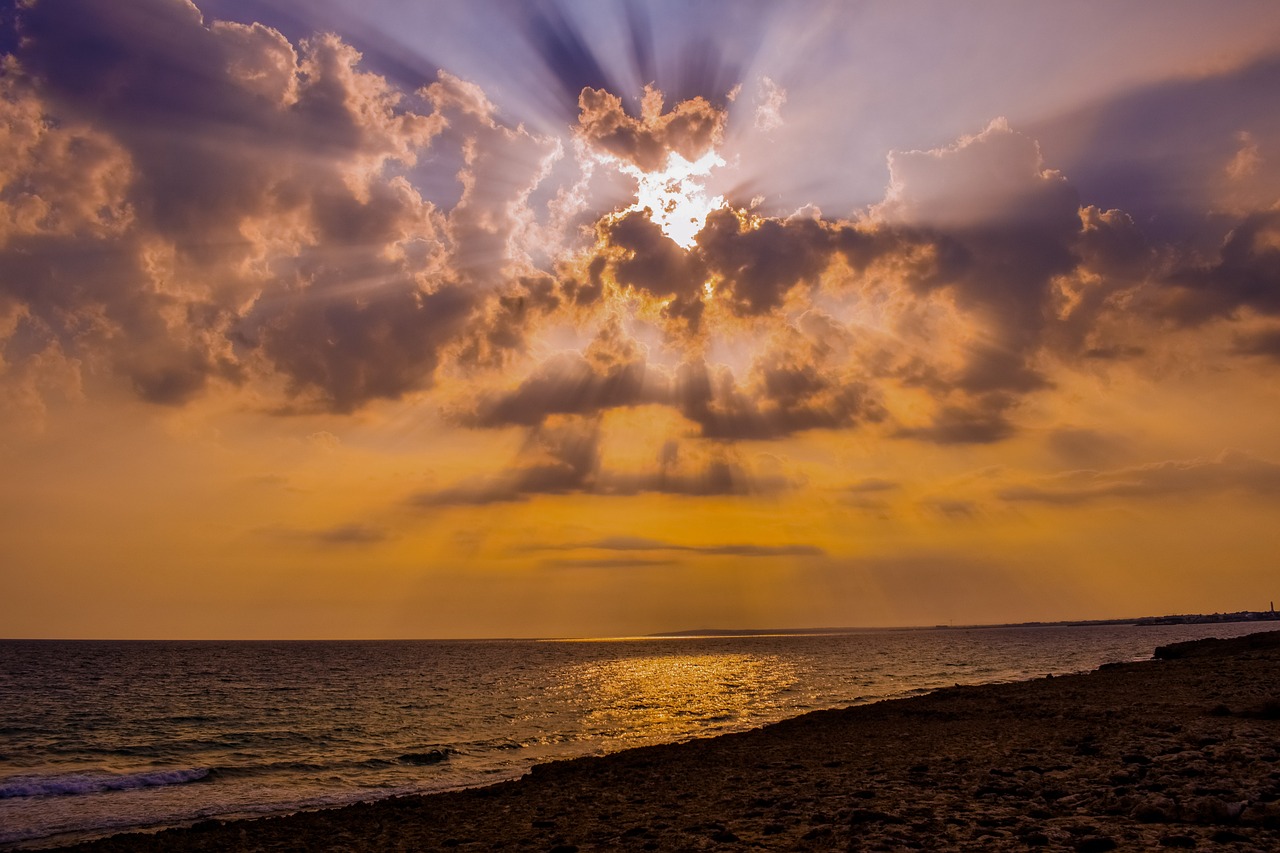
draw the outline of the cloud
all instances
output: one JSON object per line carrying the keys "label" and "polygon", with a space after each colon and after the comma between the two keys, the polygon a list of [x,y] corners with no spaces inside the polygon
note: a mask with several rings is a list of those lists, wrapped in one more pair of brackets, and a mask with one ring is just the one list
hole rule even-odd
{"label": "cloud", "polygon": [[646,85],[642,100],[641,115],[638,119],[627,114],[619,97],[602,89],[584,88],[579,95],[580,116],[577,131],[579,139],[593,149],[605,152],[646,172],[660,171],[664,168],[669,155],[674,153],[691,162],[699,159],[714,148],[722,139],[727,118],[727,112],[716,107],[701,96],[679,102],[668,112],[663,112],[664,98],[660,91]]}
{"label": "cloud", "polygon": [[288,527],[274,527],[262,528],[256,531],[259,535],[272,539],[285,542],[299,542],[319,547],[335,546],[340,547],[364,547],[376,545],[391,538],[387,531],[381,528],[358,523],[350,523],[322,529],[303,529]]}
{"label": "cloud", "polygon": [[1060,427],[1049,432],[1045,438],[1046,447],[1060,460],[1079,468],[1115,462],[1123,457],[1131,448],[1131,442],[1119,434],[1092,429],[1068,427]]}
{"label": "cloud", "polygon": [[1257,210],[1271,206],[1280,195],[1280,178],[1275,169],[1263,169],[1245,178],[1254,146],[1264,160],[1280,139],[1276,92],[1280,90],[1280,56],[1275,54],[1212,73],[1176,76],[1106,98],[1032,124],[1027,131],[1040,138],[1054,140],[1052,158],[1092,204],[1126,210],[1152,239],[1173,243],[1197,239],[1218,227],[1205,217],[1212,209]]}
{"label": "cloud", "polygon": [[[578,117],[566,140],[510,125],[490,93],[445,69],[414,92],[368,70],[354,47],[332,33],[292,40],[268,26],[209,21],[183,0],[140,0],[121,12],[87,0],[25,4],[17,13],[22,40],[0,76],[0,115],[10,157],[0,167],[0,348],[14,400],[40,394],[38,375],[75,396],[79,371],[113,378],[144,401],[171,407],[226,392],[271,412],[353,414],[374,404],[438,391],[458,426],[477,429],[524,428],[528,440],[508,471],[419,497],[426,502],[507,502],[541,494],[744,494],[788,488],[781,479],[755,478],[728,448],[741,441],[780,441],[811,430],[859,430],[942,445],[997,443],[1017,434],[1027,398],[1053,392],[1058,371],[1148,359],[1161,322],[1237,324],[1235,354],[1270,357],[1277,348],[1257,319],[1280,315],[1280,213],[1223,202],[1215,222],[1234,224],[1217,251],[1153,244],[1144,221],[1119,208],[1083,203],[1075,177],[1053,168],[1035,138],[1001,119],[942,148],[890,152],[885,198],[842,219],[809,208],[783,217],[735,201],[713,210],[687,250],[642,211],[627,209],[627,176],[661,169],[672,154],[694,160],[729,142],[731,107],[747,111],[733,131],[774,126],[787,93],[766,77],[754,102],[712,103],[673,78],[701,83],[710,97],[731,65],[687,40],[677,48],[656,43],[645,10],[628,6],[629,62],[669,74],[670,107],[652,80],[635,115],[584,25],[568,7],[542,3],[518,23]],[[607,470],[600,457],[610,413],[642,407],[666,408],[685,456],[676,467],[657,459],[642,470]],[[1227,132],[1229,156],[1213,148],[1219,181],[1240,183],[1272,161],[1274,121],[1259,118]],[[595,423],[574,441],[558,435],[573,420]],[[1270,80],[1270,64],[1238,79]],[[688,66],[665,69],[673,49]]]}
{"label": "cloud", "polygon": [[1261,356],[1280,363],[1280,329],[1272,328],[1255,332],[1242,334],[1237,338],[1234,351],[1239,354],[1250,356]]}
{"label": "cloud", "polygon": [[926,510],[952,521],[964,521],[974,519],[981,514],[979,507],[974,502],[960,499],[939,497],[929,499],[921,502],[921,506]]}
{"label": "cloud", "polygon": [[990,395],[976,405],[969,407],[944,404],[935,414],[931,423],[921,426],[900,428],[896,433],[898,437],[924,440],[939,444],[988,444],[1000,441],[1012,435],[1016,429],[1005,414],[1014,401],[1006,395]]}
{"label": "cloud", "polygon": [[554,545],[543,545],[533,546],[527,550],[575,551],[588,550],[627,552],[677,552],[716,556],[732,556],[752,558],[791,556],[823,556],[826,552],[817,546],[801,544],[767,545],[740,543],[732,543],[713,545],[685,545],[652,538],[628,536],[615,536],[594,540]]}
{"label": "cloud", "polygon": [[660,379],[656,382],[647,376],[644,354],[634,341],[623,334],[616,323],[607,323],[584,353],[564,352],[555,355],[543,362],[513,390],[505,393],[485,395],[477,401],[475,409],[461,414],[459,419],[469,426],[488,427],[514,425],[535,426],[551,415],[594,415],[608,409],[641,405],[660,401],[666,394]]}
{"label": "cloud", "polygon": [[658,224],[642,212],[632,211],[616,217],[607,217],[598,224],[599,240],[596,250],[604,268],[619,288],[632,290],[651,300],[669,300],[662,308],[663,315],[697,328],[703,309],[703,285],[706,279],[706,273],[698,256],[687,252],[664,234]]}
{"label": "cloud", "polygon": [[602,467],[600,425],[598,419],[572,416],[555,416],[529,430],[517,458],[498,476],[471,479],[450,487],[418,493],[408,500],[414,506],[480,505],[523,501],[537,495],[585,494],[615,497],[656,494],[698,497],[774,494],[795,485],[786,477],[752,472],[722,449],[687,461],[681,460],[673,442],[665,444],[652,466],[639,470],[613,470]]}
{"label": "cloud", "polygon": [[778,308],[792,289],[805,282],[812,284],[829,263],[833,254],[834,243],[830,230],[817,220],[805,217],[793,217],[786,220],[754,217],[726,208],[710,213],[704,227],[697,237],[698,255],[731,301],[735,312],[744,315],[756,315]]}
{"label": "cloud", "polygon": [[579,559],[568,558],[564,559],[550,559],[542,561],[540,565],[546,568],[561,569],[622,569],[645,568],[676,565],[676,559],[649,558],[589,558]]}
{"label": "cloud", "polygon": [[[295,401],[276,410],[352,412],[378,399],[394,399],[431,387],[442,356],[526,256],[521,246],[528,223],[522,202],[560,152],[559,143],[496,124],[493,106],[477,87],[444,72],[420,93],[408,95],[360,67],[361,55],[334,35],[318,35],[294,45],[268,26],[204,21],[195,7],[180,0],[144,0],[123,11],[75,0],[69,4],[35,3],[20,10],[21,47],[8,63],[0,109],[16,155],[0,172],[3,202],[0,206],[0,288],[26,307],[21,332],[93,366],[104,362],[147,401],[179,406],[215,386],[258,381],[282,389]],[[409,178],[425,153],[447,130],[460,151],[462,196],[448,213],[434,207]]]}
{"label": "cloud", "polygon": [[1280,498],[1280,465],[1239,451],[1227,451],[1213,459],[1172,460],[1140,466],[1103,471],[1085,470],[1067,472],[1037,483],[1007,487],[998,492],[1000,498],[1012,502],[1064,505],[1079,505],[1110,499],[1155,499],[1185,497],[1200,497],[1232,491],[1241,491],[1266,499]]}
{"label": "cloud", "polygon": [[880,478],[868,478],[844,487],[844,491],[857,495],[886,492],[899,489],[902,485],[896,481]]}
{"label": "cloud", "polygon": [[1186,267],[1172,273],[1165,288],[1155,295],[1158,309],[1186,326],[1199,325],[1219,317],[1231,317],[1246,308],[1267,316],[1280,316],[1280,210],[1271,210],[1246,215],[1228,234],[1221,246],[1216,259],[1211,263]]}
{"label": "cloud", "polygon": [[781,111],[787,100],[787,91],[767,76],[760,78],[759,95],[754,117],[754,125],[757,130],[766,131],[774,130],[782,126],[784,122]]}

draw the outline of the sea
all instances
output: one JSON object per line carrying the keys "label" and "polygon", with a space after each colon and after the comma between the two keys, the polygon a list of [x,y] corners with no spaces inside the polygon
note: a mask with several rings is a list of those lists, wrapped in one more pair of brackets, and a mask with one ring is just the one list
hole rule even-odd
{"label": "sea", "polygon": [[1092,670],[1105,662],[1148,659],[1157,645],[1210,636],[1237,636],[1268,628],[1256,623],[1161,626],[1063,626],[854,631],[823,634],[563,640],[424,641],[0,641],[0,849],[51,847],[121,832],[316,809],[401,795],[476,786],[519,777],[539,763],[748,729],[810,711],[920,694],[951,685],[1001,682]]}

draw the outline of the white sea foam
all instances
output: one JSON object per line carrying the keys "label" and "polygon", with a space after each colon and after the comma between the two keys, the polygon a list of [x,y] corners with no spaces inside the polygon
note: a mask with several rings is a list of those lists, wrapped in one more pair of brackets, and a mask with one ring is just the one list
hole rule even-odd
{"label": "white sea foam", "polygon": [[183,784],[198,781],[207,777],[210,771],[205,768],[186,768],[123,774],[99,772],[11,777],[0,782],[0,799],[23,797],[70,796],[112,791]]}

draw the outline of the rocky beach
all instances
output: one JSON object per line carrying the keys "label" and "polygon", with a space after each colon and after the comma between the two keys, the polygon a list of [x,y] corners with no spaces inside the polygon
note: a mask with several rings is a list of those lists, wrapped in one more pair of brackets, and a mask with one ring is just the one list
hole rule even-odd
{"label": "rocky beach", "polygon": [[521,779],[492,786],[256,820],[205,823],[151,834],[120,835],[64,849],[90,853],[121,851],[296,851],[523,850],[564,852],[594,850],[1059,850],[1082,851],[1173,849],[1274,851],[1280,848],[1280,631],[1226,640],[1204,640],[1162,647],[1151,661],[1109,664],[1091,673],[1004,684],[944,689],[924,696],[810,714],[747,732],[543,765]]}

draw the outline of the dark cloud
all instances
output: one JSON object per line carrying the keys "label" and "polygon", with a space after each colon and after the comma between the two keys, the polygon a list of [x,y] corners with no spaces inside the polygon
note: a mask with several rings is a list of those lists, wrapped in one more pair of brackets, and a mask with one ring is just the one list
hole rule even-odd
{"label": "dark cloud", "polygon": [[985,444],[997,442],[1010,436],[1016,431],[1006,414],[1013,401],[1006,395],[990,395],[973,407],[946,405],[940,407],[929,424],[923,426],[901,428],[896,433],[899,437],[924,440],[939,444]]}
{"label": "dark cloud", "polygon": [[1235,353],[1252,356],[1261,356],[1280,363],[1280,329],[1273,328],[1255,332],[1242,334],[1236,338]]}
{"label": "dark cloud", "polygon": [[1156,295],[1161,311],[1184,325],[1195,326],[1219,317],[1229,317],[1246,308],[1268,316],[1280,316],[1280,211],[1271,210],[1247,215],[1229,232],[1213,263],[1177,270],[1170,276],[1166,288]]}
{"label": "dark cloud", "polygon": [[676,559],[647,558],[587,558],[581,559],[566,558],[543,560],[540,565],[546,568],[561,569],[622,569],[645,568],[676,565]]}
{"label": "dark cloud", "polygon": [[[936,150],[893,152],[886,198],[848,220],[824,218],[813,208],[784,219],[726,207],[713,212],[687,251],[643,212],[598,206],[590,164],[568,162],[563,142],[507,126],[480,87],[440,70],[412,93],[369,71],[352,45],[333,35],[289,38],[267,25],[209,21],[183,0],[139,0],[120,10],[89,0],[39,0],[17,11],[23,40],[0,76],[0,109],[12,155],[0,167],[0,308],[5,362],[24,375],[42,357],[112,376],[145,401],[178,406],[214,389],[244,385],[289,397],[266,402],[271,411],[345,413],[433,388],[441,374],[482,387],[456,421],[474,428],[524,427],[530,442],[507,475],[423,500],[489,502],[542,494],[741,494],[786,486],[751,478],[737,461],[705,448],[883,423],[889,435],[940,444],[992,443],[1014,435],[1021,402],[1053,388],[1048,370],[1145,357],[1158,321],[1194,326],[1280,316],[1280,214],[1247,207],[1251,182],[1266,186],[1278,125],[1268,114],[1232,129],[1216,170],[1224,187],[1214,222],[1235,224],[1220,245],[1155,246],[1143,220],[1117,207],[1082,205],[1077,181],[1051,168],[1035,139],[997,119],[981,132]],[[660,168],[672,153],[694,160],[723,142],[729,111],[717,98],[750,46],[730,57],[693,38],[658,44],[646,6],[625,5],[622,23],[634,79],[594,53],[586,18],[569,6],[547,1],[529,8],[521,27],[577,110],[576,137],[593,161],[605,152],[631,173]],[[594,422],[611,410],[660,405],[681,414],[701,453],[632,473],[601,470],[598,438],[565,439],[560,421]],[[1222,78],[1256,106],[1269,103],[1273,61]],[[544,328],[602,329],[588,348],[545,356]],[[711,321],[752,340],[753,351],[732,369],[713,360],[720,341]],[[424,198],[419,177],[443,167],[457,202],[442,208]],[[1237,354],[1276,357],[1274,334],[1251,328],[1235,334]],[[1172,102],[1153,89],[1130,101],[1164,120]],[[616,87],[650,81],[635,115]],[[903,388],[927,407],[910,415],[889,410]],[[1168,88],[1202,99],[1215,83]],[[1242,117],[1237,104],[1212,118]]]}
{"label": "dark cloud", "polygon": [[1131,442],[1122,436],[1093,429],[1062,427],[1050,431],[1045,438],[1046,447],[1061,461],[1076,468],[1092,467],[1117,462],[1131,450]]}
{"label": "dark cloud", "polygon": [[676,377],[673,402],[685,417],[698,424],[704,437],[719,439],[774,439],[812,429],[840,429],[882,421],[886,415],[875,389],[857,371],[857,365],[846,364],[820,337],[810,336],[793,327],[785,327],[753,362],[743,383],[739,383],[726,368],[711,368],[702,362],[682,365]]}
{"label": "dark cloud", "polygon": [[663,233],[658,225],[643,212],[633,211],[614,217],[606,217],[597,225],[600,241],[597,247],[598,257],[603,259],[600,272],[608,270],[619,288],[633,290],[655,299],[668,300],[662,313],[681,328],[697,330],[704,307],[703,294],[706,271],[697,254],[687,252]]}
{"label": "dark cloud", "polygon": [[879,478],[866,478],[843,488],[850,494],[860,495],[885,492],[899,489],[902,485],[896,481]]}
{"label": "dark cloud", "polygon": [[609,409],[661,402],[667,395],[663,379],[648,377],[644,353],[635,342],[623,334],[615,320],[605,324],[595,339],[583,353],[563,352],[543,362],[513,390],[506,393],[482,396],[473,410],[460,413],[460,420],[469,426],[490,427],[513,425],[536,426],[552,415],[593,415]]}
{"label": "dark cloud", "polygon": [[746,315],[756,315],[778,308],[791,290],[802,283],[813,283],[831,260],[833,243],[830,231],[814,218],[798,217],[786,220],[760,219],[753,222],[734,210],[723,208],[710,214],[704,227],[697,236],[698,254],[705,264],[708,273],[719,278],[724,288],[724,296],[732,301],[735,312]]}
{"label": "dark cloud", "polygon": [[344,547],[348,546],[355,547],[372,546],[388,540],[390,536],[384,529],[359,523],[350,523],[322,529],[303,529],[288,527],[273,527],[259,529],[257,533],[268,538],[284,542],[297,542],[319,547],[336,546]]}
{"label": "dark cloud", "polygon": [[1122,469],[1072,471],[1035,483],[1004,488],[997,494],[1006,501],[1063,505],[1080,505],[1113,498],[1132,499],[1150,499],[1205,496],[1230,491],[1241,491],[1268,499],[1280,498],[1280,465],[1237,451],[1228,451],[1213,459],[1175,460]]}
{"label": "dark cloud", "polygon": [[651,493],[684,496],[741,496],[777,493],[794,484],[782,477],[755,474],[723,453],[682,465],[673,444],[664,445],[654,465],[643,472],[611,470],[601,467],[600,426],[596,419],[558,416],[530,429],[518,457],[500,476],[464,482],[448,488],[420,493],[410,498],[410,504],[422,507],[445,505],[479,505],[523,501],[534,495],[586,494],[619,497]]}
{"label": "dark cloud", "polygon": [[[269,26],[204,21],[195,7],[180,0],[142,0],[122,10],[83,0],[33,3],[20,11],[21,46],[5,77],[0,109],[11,136],[21,142],[8,168],[0,168],[0,292],[24,305],[23,333],[90,365],[102,359],[148,402],[183,404],[216,383],[241,383],[257,373],[298,399],[280,411],[327,409],[341,413],[430,387],[445,348],[489,310],[490,295],[502,286],[520,213],[511,203],[535,183],[551,150],[547,143],[494,124],[491,107],[477,88],[444,73],[418,98],[407,98],[383,78],[360,69],[360,55],[334,35],[321,35],[295,45]],[[462,196],[448,217],[428,203],[403,175],[448,124],[463,148]],[[517,345],[518,323],[498,321],[477,360]],[[515,299],[536,295],[529,285]]]}
{"label": "dark cloud", "polygon": [[629,552],[686,552],[706,555],[752,557],[804,556],[821,556],[825,554],[824,550],[815,546],[802,544],[766,545],[739,543],[697,546],[685,545],[645,537],[623,536],[614,536],[595,540],[557,545],[538,545],[534,550],[568,551],[591,550]]}
{"label": "dark cloud", "polygon": [[619,97],[604,89],[587,87],[582,90],[578,99],[580,110],[578,134],[590,147],[607,153],[646,172],[660,171],[664,166],[670,153],[674,153],[694,162],[713,149],[723,136],[727,113],[700,96],[680,101],[668,112],[663,113],[663,96],[657,89],[646,88],[642,103],[642,116],[636,119],[627,113]]}
{"label": "dark cloud", "polygon": [[440,343],[458,332],[473,303],[469,292],[450,285],[430,294],[422,293],[412,278],[382,283],[362,299],[352,299],[339,286],[332,289],[315,287],[297,294],[262,318],[254,333],[263,353],[280,373],[288,378],[288,391],[294,396],[317,396],[323,409],[347,414],[374,399],[394,399],[429,386],[439,357]]}
{"label": "dark cloud", "polygon": [[1080,355],[1085,359],[1106,362],[1136,359],[1144,355],[1147,351],[1144,347],[1133,345],[1111,345],[1091,347],[1083,350]]}
{"label": "dark cloud", "polygon": [[945,263],[935,275],[914,279],[922,293],[942,288],[953,295],[958,305],[988,330],[988,339],[970,347],[968,363],[950,380],[961,390],[976,394],[1003,391],[1023,393],[1045,385],[1030,361],[1042,342],[1049,319],[1055,279],[1076,269],[1074,248],[1082,229],[1077,193],[1061,174],[1046,169],[1037,143],[998,119],[979,135],[962,139],[948,148],[931,151],[895,152],[890,156],[891,186],[885,201],[877,209],[877,215],[890,223],[898,222],[945,233]]}
{"label": "dark cloud", "polygon": [[978,517],[981,513],[978,505],[971,501],[949,498],[933,498],[921,501],[921,506],[928,512],[935,514],[952,521],[966,521]]}
{"label": "dark cloud", "polygon": [[[1164,241],[1194,240],[1215,228],[1205,215],[1220,202],[1226,168],[1240,149],[1238,133],[1245,130],[1262,143],[1280,141],[1280,58],[1274,55],[1246,65],[1211,74],[1176,77],[1137,89],[1028,126],[1027,131],[1044,142],[1047,158],[1067,173],[1085,198],[1098,206],[1126,210],[1149,236]],[[1280,182],[1274,169],[1265,169],[1248,179],[1258,187],[1260,206],[1271,205],[1280,193]]]}

